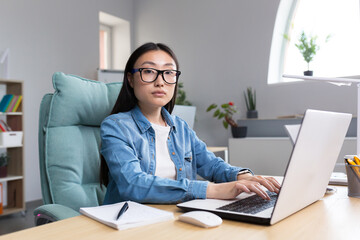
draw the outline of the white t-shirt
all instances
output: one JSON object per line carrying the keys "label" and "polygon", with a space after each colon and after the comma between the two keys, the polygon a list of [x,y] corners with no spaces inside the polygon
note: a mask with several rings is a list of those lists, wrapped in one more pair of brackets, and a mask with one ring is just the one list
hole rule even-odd
{"label": "white t-shirt", "polygon": [[155,175],[161,177],[172,179],[176,179],[176,170],[175,165],[171,159],[170,156],[167,143],[170,130],[170,126],[162,126],[154,124],[152,124],[152,126],[155,132],[155,134],[156,166]]}

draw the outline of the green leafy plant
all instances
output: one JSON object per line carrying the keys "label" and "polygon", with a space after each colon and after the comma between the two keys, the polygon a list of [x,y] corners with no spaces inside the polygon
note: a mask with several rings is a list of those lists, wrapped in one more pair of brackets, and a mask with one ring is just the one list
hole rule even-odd
{"label": "green leafy plant", "polygon": [[255,88],[254,90],[250,87],[249,86],[245,92],[244,90],[244,95],[246,106],[248,111],[252,111],[256,110],[256,92]]}
{"label": "green leafy plant", "polygon": [[238,125],[233,119],[233,114],[237,112],[236,109],[236,107],[233,102],[228,102],[230,103],[226,103],[219,106],[216,104],[212,104],[208,107],[206,111],[209,112],[215,109],[213,116],[214,117],[220,120],[223,119],[223,125],[225,129],[227,129],[229,125],[233,127],[238,127]]}
{"label": "green leafy plant", "polygon": [[313,59],[317,52],[320,48],[318,44],[317,46],[316,39],[317,41],[317,36],[307,36],[303,30],[298,40],[298,43],[294,45],[299,49],[299,50],[303,57],[305,61],[308,65],[308,71],[309,69],[309,65],[310,63]]}
{"label": "green leafy plant", "polygon": [[186,93],[183,89],[183,83],[179,83],[178,85],[178,89],[177,96],[175,103],[177,105],[181,105],[190,106],[193,104],[187,100],[186,99]]}
{"label": "green leafy plant", "polygon": [[[308,65],[308,71],[309,69],[309,65],[318,51],[320,50],[320,45],[316,42],[318,37],[316,35],[314,36],[308,35],[303,31],[302,31],[298,39],[298,43],[294,44],[298,49],[302,55],[305,61]],[[331,34],[328,34],[325,40],[325,43],[328,42],[331,37]],[[286,34],[283,34],[284,38],[290,41],[290,37]]]}

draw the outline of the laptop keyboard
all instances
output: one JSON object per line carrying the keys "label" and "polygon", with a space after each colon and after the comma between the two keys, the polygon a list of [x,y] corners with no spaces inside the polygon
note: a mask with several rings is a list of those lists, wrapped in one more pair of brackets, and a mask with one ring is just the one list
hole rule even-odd
{"label": "laptop keyboard", "polygon": [[234,202],[223,206],[216,209],[222,210],[231,211],[242,213],[253,214],[254,214],[258,213],[266,209],[273,207],[277,198],[278,195],[275,193],[267,191],[267,193],[269,196],[271,200],[265,200],[260,197],[260,196],[256,195],[243,199]]}

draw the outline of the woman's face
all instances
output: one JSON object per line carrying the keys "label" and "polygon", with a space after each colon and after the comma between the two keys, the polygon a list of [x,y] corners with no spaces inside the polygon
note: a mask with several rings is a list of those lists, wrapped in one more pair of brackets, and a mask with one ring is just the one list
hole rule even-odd
{"label": "woman's face", "polygon": [[[141,76],[139,71],[132,74],[128,73],[128,78],[130,86],[134,89],[134,93],[138,101],[139,109],[146,110],[152,110],[160,108],[166,105],[172,98],[174,94],[175,84],[169,84],[165,82],[161,74],[159,74],[155,81],[150,83],[145,82],[141,80]],[[152,68],[158,70],[176,70],[176,63],[170,55],[164,51],[160,50],[154,50],[145,53],[138,58],[134,65],[134,69],[143,68]],[[143,71],[143,77],[145,74]]]}

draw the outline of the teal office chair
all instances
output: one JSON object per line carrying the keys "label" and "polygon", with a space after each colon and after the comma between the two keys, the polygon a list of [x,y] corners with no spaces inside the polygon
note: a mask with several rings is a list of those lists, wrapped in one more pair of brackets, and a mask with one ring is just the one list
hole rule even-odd
{"label": "teal office chair", "polygon": [[40,108],[39,127],[39,150],[41,185],[44,205],[37,208],[34,212],[36,225],[39,225],[79,215],[79,207],[97,206],[102,204],[106,188],[100,188],[99,181],[100,156],[99,152],[100,140],[100,125],[103,119],[110,113],[119,93],[122,83],[104,83],[62,73],[55,73],[52,80],[55,91],[53,94],[47,94],[43,97]]}

